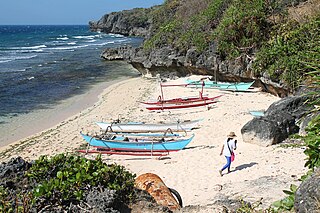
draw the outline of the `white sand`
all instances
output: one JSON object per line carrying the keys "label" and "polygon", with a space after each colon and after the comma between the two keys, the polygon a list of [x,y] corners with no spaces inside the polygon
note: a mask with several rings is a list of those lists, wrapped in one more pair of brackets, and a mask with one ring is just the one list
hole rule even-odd
{"label": "white sand", "polygon": [[[304,162],[305,156],[302,148],[282,148],[278,146],[265,147],[244,143],[241,137],[241,127],[252,118],[248,110],[266,110],[270,104],[280,99],[272,95],[260,92],[225,92],[217,90],[205,90],[205,94],[212,96],[223,94],[217,103],[210,108],[204,107],[174,111],[156,112],[151,112],[143,108],[138,101],[152,99],[156,99],[160,93],[160,89],[155,80],[149,80],[141,78],[135,78],[112,85],[104,91],[95,105],[73,116],[54,127],[25,139],[12,144],[13,149],[8,151],[9,146],[0,149],[7,152],[1,154],[0,160],[4,161],[13,156],[21,156],[27,160],[35,159],[42,155],[52,155],[63,152],[72,152],[81,145],[86,144],[79,134],[80,130],[91,133],[100,131],[94,122],[103,120],[108,121],[115,120],[119,117],[124,121],[139,121],[152,122],[163,121],[167,122],[188,119],[196,119],[203,118],[200,128],[192,131],[196,136],[186,149],[172,154],[159,160],[155,158],[145,157],[119,156],[104,156],[105,162],[110,163],[115,162],[124,166],[129,170],[139,175],[148,172],[154,173],[160,176],[168,187],[176,189],[182,197],[184,205],[208,205],[223,197],[238,199],[242,198],[247,201],[254,202],[262,198],[262,207],[267,207],[273,202],[284,197],[283,189],[288,189],[291,184],[299,184],[298,178],[305,173]],[[220,177],[218,171],[225,163],[225,158],[219,155],[224,140],[229,131],[234,131],[238,136],[238,148],[236,152],[236,159],[232,164],[232,173]],[[181,87],[164,88],[165,98],[169,98],[198,95],[200,90]],[[183,83],[185,79],[182,78],[169,83]],[[199,79],[199,76],[191,76],[195,79]],[[93,159],[96,155],[89,155]]]}

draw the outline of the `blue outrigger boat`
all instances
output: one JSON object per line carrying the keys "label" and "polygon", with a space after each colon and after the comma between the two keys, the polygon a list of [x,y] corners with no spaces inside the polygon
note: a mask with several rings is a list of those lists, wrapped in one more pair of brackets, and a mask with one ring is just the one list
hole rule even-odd
{"label": "blue outrigger boat", "polygon": [[169,152],[182,150],[184,148],[193,140],[194,134],[189,137],[183,137],[175,139],[171,139],[165,138],[153,140],[154,139],[143,139],[137,138],[134,140],[129,141],[127,137],[120,137],[120,136],[110,139],[105,139],[97,137],[91,136],[81,133],[82,137],[87,141],[90,146],[92,146],[101,148],[114,151],[119,151],[142,152]]}
{"label": "blue outrigger boat", "polygon": [[186,82],[187,83],[186,86],[191,87],[201,88],[203,87],[209,89],[231,90],[234,91],[245,91],[249,89],[254,83],[256,81],[250,82],[246,82],[248,83],[243,82],[235,83],[221,83],[213,81],[207,80],[198,80],[198,81],[187,79]]}

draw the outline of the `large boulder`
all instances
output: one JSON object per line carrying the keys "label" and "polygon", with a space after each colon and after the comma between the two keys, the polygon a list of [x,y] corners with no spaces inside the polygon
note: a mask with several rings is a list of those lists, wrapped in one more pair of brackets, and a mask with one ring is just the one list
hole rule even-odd
{"label": "large boulder", "polygon": [[297,190],[295,196],[295,211],[299,213],[320,213],[320,168],[318,168],[311,176],[301,183],[301,184]]}
{"label": "large boulder", "polygon": [[263,117],[258,117],[254,118],[246,124],[245,124],[241,130],[243,141],[249,143],[257,144],[263,146],[267,146],[279,143],[286,139],[289,135],[294,134],[299,132],[299,123],[310,110],[312,106],[305,104],[307,97],[305,96],[296,96],[288,97],[274,103],[268,108]]}

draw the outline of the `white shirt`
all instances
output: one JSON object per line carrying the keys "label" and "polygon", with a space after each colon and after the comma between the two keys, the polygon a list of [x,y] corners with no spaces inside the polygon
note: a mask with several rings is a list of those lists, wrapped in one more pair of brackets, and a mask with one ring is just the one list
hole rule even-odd
{"label": "white shirt", "polygon": [[[234,139],[229,140],[229,142],[227,142],[228,138],[227,138],[224,143],[223,155],[229,157],[231,157],[231,155],[230,151],[231,150],[232,153],[235,148],[236,150],[236,140]],[[230,148],[230,149],[230,150],[229,151],[228,144]]]}

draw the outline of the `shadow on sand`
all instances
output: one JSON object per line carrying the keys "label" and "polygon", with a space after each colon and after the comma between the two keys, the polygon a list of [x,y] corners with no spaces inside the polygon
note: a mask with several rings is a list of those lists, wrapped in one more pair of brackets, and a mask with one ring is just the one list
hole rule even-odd
{"label": "shadow on sand", "polygon": [[159,156],[161,157],[157,156],[151,156],[149,157],[138,157],[126,158],[125,160],[129,161],[132,160],[154,160],[152,159],[159,160],[169,160],[172,158],[168,156]]}
{"label": "shadow on sand", "polygon": [[197,146],[186,147],[182,150],[195,149],[199,149],[197,148],[202,149],[211,149],[215,148],[215,146],[205,145],[199,145]]}
{"label": "shadow on sand", "polygon": [[245,169],[253,166],[259,164],[255,162],[252,162],[248,164],[245,164],[238,166],[233,170],[235,171]]}

